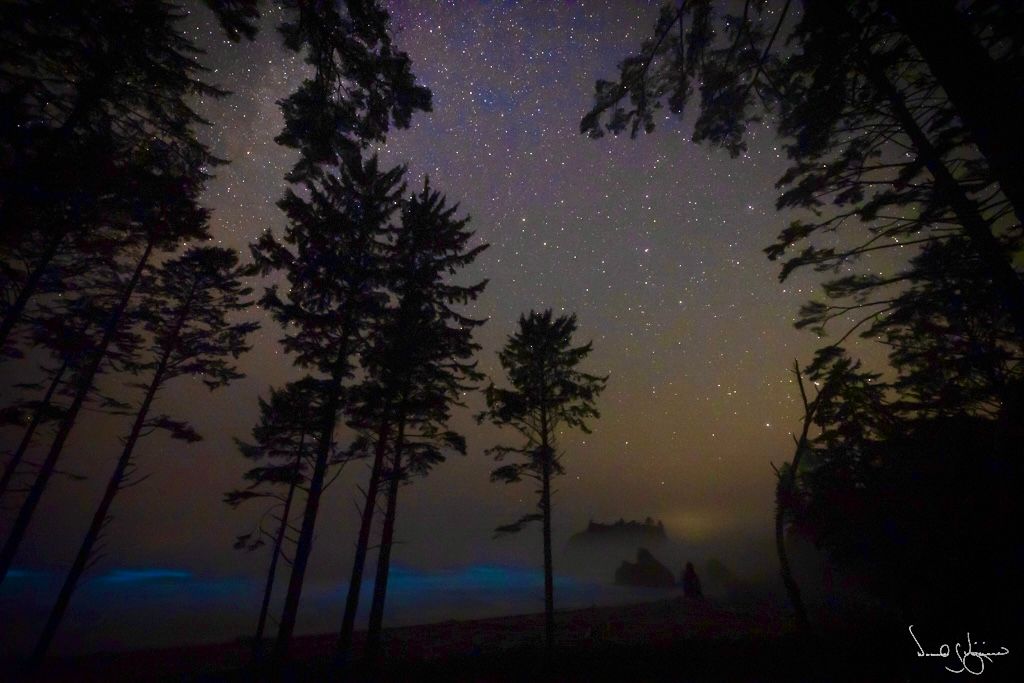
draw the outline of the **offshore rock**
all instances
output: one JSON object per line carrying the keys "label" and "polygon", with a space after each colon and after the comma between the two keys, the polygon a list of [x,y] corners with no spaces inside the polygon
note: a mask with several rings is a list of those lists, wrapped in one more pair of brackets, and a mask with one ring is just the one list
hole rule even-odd
{"label": "offshore rock", "polygon": [[637,553],[637,559],[635,563],[623,562],[615,573],[615,584],[620,585],[626,585],[655,588],[670,587],[675,586],[675,580],[671,571],[661,563],[645,548],[638,548]]}

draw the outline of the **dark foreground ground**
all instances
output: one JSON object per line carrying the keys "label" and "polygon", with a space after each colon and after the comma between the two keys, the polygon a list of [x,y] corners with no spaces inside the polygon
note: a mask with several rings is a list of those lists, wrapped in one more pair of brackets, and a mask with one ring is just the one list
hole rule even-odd
{"label": "dark foreground ground", "polygon": [[[866,625],[833,629],[807,637],[793,632],[785,615],[769,608],[729,608],[701,602],[678,599],[621,607],[601,607],[558,613],[558,647],[552,662],[547,665],[539,638],[544,617],[538,614],[472,621],[455,621],[393,629],[386,632],[386,658],[376,671],[358,660],[342,671],[330,667],[333,635],[301,637],[294,642],[292,663],[278,674],[251,664],[251,645],[240,642],[172,649],[100,654],[54,660],[29,681],[334,681],[619,681],[623,683],[650,681],[953,681],[965,679],[1021,681],[1009,656],[989,662],[981,675],[949,673],[943,667],[960,668],[960,662],[920,657],[905,625]],[[979,659],[971,667],[977,672]]]}

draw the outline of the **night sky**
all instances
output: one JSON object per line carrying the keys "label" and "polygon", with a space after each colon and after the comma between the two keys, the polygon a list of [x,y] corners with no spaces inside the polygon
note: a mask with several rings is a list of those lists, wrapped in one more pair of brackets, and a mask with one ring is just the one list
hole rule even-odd
{"label": "night sky", "polygon": [[[753,130],[748,154],[738,159],[688,142],[688,123],[665,120],[653,136],[591,141],[577,131],[591,100],[595,78],[615,76],[615,65],[651,31],[659,2],[390,2],[396,43],[410,54],[418,80],[433,90],[434,112],[415,116],[411,130],[394,132],[381,154],[390,163],[409,163],[409,188],[421,186],[423,176],[471,215],[478,239],[491,245],[463,281],[490,278],[488,289],[469,313],[491,319],[479,334],[481,369],[501,381],[496,354],[522,311],[547,308],[579,314],[579,341],[594,340],[588,370],[611,375],[591,436],[568,432],[561,440],[568,474],[557,483],[554,516],[557,548],[589,519],[662,518],[670,534],[698,548],[704,543],[733,563],[769,562],[774,478],[770,465],[791,457],[790,432],[799,427],[800,407],[790,371],[793,359],[809,360],[819,342],[812,333],[792,329],[793,316],[814,287],[815,277],[798,273],[783,285],[762,251],[791,218],[774,211],[775,182],[786,166],[781,146],[768,126]],[[190,447],[153,437],[139,448],[140,468],[154,476],[118,499],[102,568],[169,568],[212,577],[258,577],[265,568],[265,555],[244,556],[230,547],[235,535],[251,528],[260,509],[231,511],[219,498],[237,485],[246,466],[230,438],[246,436],[257,414],[256,395],[299,375],[275,344],[280,331],[268,320],[241,365],[249,377],[213,394],[186,379],[176,380],[160,398],[160,410],[192,420],[206,440]],[[273,142],[283,123],[276,102],[294,89],[304,75],[301,61],[280,47],[278,10],[269,8],[256,43],[228,44],[206,14],[195,12],[189,33],[208,50],[213,82],[235,91],[231,98],[199,107],[213,124],[207,133],[215,152],[233,160],[210,185],[205,202],[212,209],[215,240],[248,254],[248,244],[267,228],[280,232],[285,221],[277,206],[293,155]],[[491,531],[536,505],[531,485],[489,484],[493,463],[482,450],[512,436],[472,423],[481,402],[475,395],[452,423],[468,436],[469,455],[454,458],[401,492],[394,560],[399,566],[438,571],[483,564],[531,567],[540,562],[540,532],[531,529],[512,539],[491,540]],[[69,563],[115,457],[121,422],[82,419],[63,467],[90,475],[88,483],[61,482],[47,493],[17,566],[58,569]],[[330,488],[321,512],[311,568],[313,582],[341,586],[347,577],[358,518],[356,504],[368,467],[356,462]],[[299,626],[317,606],[306,600]]]}

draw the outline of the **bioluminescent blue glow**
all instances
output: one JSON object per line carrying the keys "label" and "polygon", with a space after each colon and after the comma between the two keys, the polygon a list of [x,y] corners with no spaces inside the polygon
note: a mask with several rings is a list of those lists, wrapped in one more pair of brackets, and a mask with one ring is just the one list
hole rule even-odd
{"label": "bioluminescent blue glow", "polygon": [[[131,647],[159,647],[195,642],[225,641],[249,634],[254,626],[265,577],[212,576],[174,567],[119,567],[87,576],[80,584],[72,607],[81,622],[68,621],[60,645],[61,652],[83,652]],[[388,625],[396,626],[452,619],[467,619],[536,612],[543,608],[543,572],[540,567],[506,566],[485,563],[435,570],[393,565],[390,573],[386,618]],[[0,587],[0,614],[45,616],[65,575],[58,569],[18,568],[8,575],[13,579]],[[662,595],[657,591],[622,587],[565,576],[556,576],[556,604],[562,609],[654,599]],[[347,588],[345,582],[320,581],[309,582],[303,593],[300,633],[329,633],[339,626]],[[0,643],[0,656],[25,650],[40,625],[26,618],[12,629],[15,637]],[[364,585],[358,624],[364,625],[373,587],[372,573]],[[277,610],[285,582],[279,581],[274,604]],[[85,615],[105,615],[99,622]],[[153,622],[153,614],[160,614],[160,623]]]}
{"label": "bioluminescent blue glow", "polygon": [[494,565],[472,565],[465,567],[432,572],[396,565],[390,569],[389,588],[401,589],[412,588],[456,588],[461,590],[515,588],[523,588],[543,584],[543,574],[538,570],[516,567],[506,567]]}
{"label": "bioluminescent blue glow", "polygon": [[115,569],[99,577],[99,581],[107,583],[134,583],[152,581],[166,581],[171,580],[186,581],[192,578],[192,573],[187,571],[158,568],[147,568],[143,569]]}
{"label": "bioluminescent blue glow", "polygon": [[41,572],[13,568],[8,571],[7,578],[12,579],[17,579],[30,578],[35,576],[39,576]]}

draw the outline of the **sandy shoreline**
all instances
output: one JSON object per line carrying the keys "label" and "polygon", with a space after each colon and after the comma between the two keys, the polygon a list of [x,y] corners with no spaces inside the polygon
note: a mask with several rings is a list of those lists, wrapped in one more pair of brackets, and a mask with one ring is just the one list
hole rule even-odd
{"label": "sandy shoreline", "polygon": [[[709,602],[679,598],[622,606],[603,606],[557,612],[559,647],[571,648],[601,643],[621,647],[641,645],[648,647],[688,639],[704,640],[759,639],[772,640],[786,632],[784,615],[772,608],[719,606]],[[55,659],[46,665],[37,680],[174,680],[217,679],[245,669],[251,662],[251,645],[243,639],[227,642],[170,648],[93,654]],[[463,621],[455,620],[387,629],[384,642],[389,661],[436,663],[446,660],[482,657],[500,657],[504,654],[540,646],[543,614],[527,614]],[[332,656],[335,634],[297,636],[292,647],[293,659],[304,666],[317,666]],[[356,636],[357,654],[362,644],[362,632]]]}

